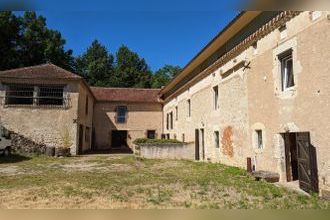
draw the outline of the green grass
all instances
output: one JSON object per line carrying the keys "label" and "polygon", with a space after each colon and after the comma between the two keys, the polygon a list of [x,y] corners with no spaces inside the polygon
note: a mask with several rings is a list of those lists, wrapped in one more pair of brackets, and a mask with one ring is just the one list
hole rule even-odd
{"label": "green grass", "polygon": [[0,208],[237,208],[241,209],[254,208],[298,209],[303,208],[316,208],[329,209],[329,202],[319,199],[316,195],[309,197],[273,185],[262,181],[257,182],[243,170],[218,164],[170,160],[148,160],[125,155],[114,155],[110,156],[98,156],[63,158],[51,158],[43,156],[14,156],[10,158],[0,157]]}

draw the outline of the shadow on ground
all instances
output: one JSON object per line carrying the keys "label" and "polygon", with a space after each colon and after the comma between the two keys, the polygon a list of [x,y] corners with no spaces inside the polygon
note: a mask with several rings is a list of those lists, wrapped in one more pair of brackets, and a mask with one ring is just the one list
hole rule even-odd
{"label": "shadow on ground", "polygon": [[32,159],[30,157],[16,154],[13,154],[9,156],[0,155],[0,164],[11,163],[15,163],[24,161]]}

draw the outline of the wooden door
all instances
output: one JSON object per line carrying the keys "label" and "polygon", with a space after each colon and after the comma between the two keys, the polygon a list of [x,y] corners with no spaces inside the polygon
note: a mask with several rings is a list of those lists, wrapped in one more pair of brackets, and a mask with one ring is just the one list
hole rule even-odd
{"label": "wooden door", "polygon": [[307,192],[318,192],[318,181],[317,166],[316,153],[315,148],[311,145],[309,132],[302,132],[300,133],[296,133],[296,139],[298,158],[298,168],[299,184],[300,188]]}
{"label": "wooden door", "polygon": [[195,132],[195,160],[200,160],[199,147],[199,129],[196,129]]}
{"label": "wooden door", "polygon": [[81,154],[83,150],[83,139],[84,135],[83,137],[84,132],[83,125],[79,125],[79,137],[78,150],[78,154]]}

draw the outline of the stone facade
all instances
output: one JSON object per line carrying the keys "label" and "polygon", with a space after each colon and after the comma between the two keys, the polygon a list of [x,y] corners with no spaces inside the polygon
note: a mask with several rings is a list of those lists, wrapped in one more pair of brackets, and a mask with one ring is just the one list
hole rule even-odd
{"label": "stone facade", "polygon": [[[208,74],[194,81],[197,76],[180,87],[174,93],[169,95],[163,92],[165,99],[163,120],[164,124],[164,133],[170,134],[170,137],[194,143],[196,128],[199,132],[200,150],[201,159],[242,167],[246,168],[247,158],[252,158],[252,164],[256,170],[264,170],[278,173],[282,182],[287,181],[284,140],[283,133],[292,132],[310,132],[311,143],[316,149],[319,188],[324,192],[330,188],[329,141],[330,110],[329,64],[330,28],[329,12],[322,12],[316,18],[313,12],[303,12],[281,24],[281,28],[277,28],[266,34],[251,46],[245,47],[235,56],[224,63]],[[293,69],[295,86],[282,92],[281,85],[281,75],[279,55],[288,50],[292,50]],[[173,112],[174,116],[173,129],[166,125],[167,114]],[[257,146],[256,130],[262,132],[263,145],[261,149]],[[214,86],[218,86],[218,107],[214,106]],[[215,142],[216,131],[219,135],[219,147]],[[191,104],[191,116],[189,117],[189,108],[188,99]],[[204,132],[204,151],[202,141]],[[165,87],[164,91],[172,91]],[[181,81],[179,75],[177,83]],[[239,67],[242,62],[243,66]]]}
{"label": "stone facade", "polygon": [[[162,133],[162,103],[145,103],[123,102],[114,102],[109,101],[105,102],[97,102],[94,109],[95,142],[95,148],[98,150],[110,150],[112,147],[112,131],[127,131],[127,143],[130,148],[134,150],[134,146],[133,141],[138,138],[143,138],[147,136],[147,130],[154,130],[156,133],[156,138],[160,138]],[[116,116],[116,108],[119,106],[127,106],[127,118],[125,123],[117,123]]]}
{"label": "stone facade", "polygon": [[[18,141],[14,140],[16,148],[21,148],[16,144],[33,143],[33,146],[42,146],[61,147],[69,144],[71,149],[71,154],[74,155],[78,154],[79,143],[78,142],[78,124],[87,124],[92,122],[93,102],[94,102],[93,98],[90,99],[91,111],[90,115],[85,115],[80,112],[79,108],[86,109],[81,107],[85,103],[81,100],[85,100],[85,93],[87,93],[91,96],[83,82],[79,80],[57,80],[35,79],[27,81],[23,79],[1,79],[0,86],[0,95],[1,99],[0,112],[0,120],[2,126],[20,137]],[[64,85],[64,96],[67,102],[66,106],[54,107],[28,106],[6,106],[4,98],[6,96],[5,85],[9,83],[19,84],[22,83],[27,83],[35,85],[51,85],[55,83]],[[91,144],[83,146],[85,151],[91,148]],[[34,149],[33,151],[38,152],[37,148],[35,147],[30,148],[27,151]],[[45,150],[40,149],[40,153]]]}

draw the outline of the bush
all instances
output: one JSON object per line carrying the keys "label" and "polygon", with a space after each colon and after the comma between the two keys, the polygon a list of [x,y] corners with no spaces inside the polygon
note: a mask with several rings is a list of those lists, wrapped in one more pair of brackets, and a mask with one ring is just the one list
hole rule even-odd
{"label": "bush", "polygon": [[169,143],[167,144],[176,143],[184,143],[182,142],[177,140],[171,139],[152,139],[144,138],[140,138],[135,140],[134,141],[133,143],[137,145],[146,144],[165,144]]}

